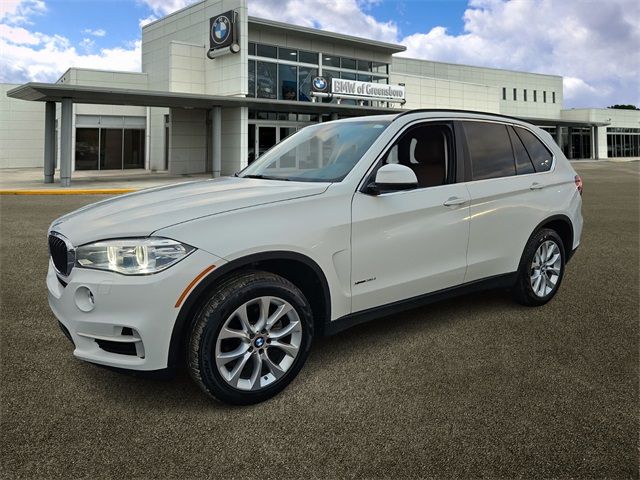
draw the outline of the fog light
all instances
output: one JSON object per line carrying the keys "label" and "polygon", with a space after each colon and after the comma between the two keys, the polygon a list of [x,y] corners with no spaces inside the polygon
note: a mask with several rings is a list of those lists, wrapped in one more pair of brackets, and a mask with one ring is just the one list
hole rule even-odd
{"label": "fog light", "polygon": [[95,299],[93,294],[91,290],[86,287],[82,286],[77,288],[75,292],[74,297],[76,305],[81,311],[85,312],[89,312],[93,310],[95,306]]}

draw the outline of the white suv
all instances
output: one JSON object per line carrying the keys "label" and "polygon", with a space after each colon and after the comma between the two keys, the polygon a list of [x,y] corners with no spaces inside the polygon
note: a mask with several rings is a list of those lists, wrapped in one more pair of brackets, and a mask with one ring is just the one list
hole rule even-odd
{"label": "white suv", "polygon": [[283,389],[302,368],[314,337],[331,334],[358,323],[449,296],[483,288],[510,288],[516,300],[526,305],[541,306],[555,295],[563,277],[565,265],[579,244],[582,227],[581,204],[582,182],[548,133],[523,121],[501,116],[457,111],[413,111],[397,115],[357,118],[312,125],[285,139],[236,176],[150,189],[96,203],[59,218],[51,225],[49,235],[50,264],[47,280],[50,306],[75,347],[74,356],[90,362],[119,369],[168,372],[185,363],[196,382],[209,394],[227,403],[248,404],[265,400]]}

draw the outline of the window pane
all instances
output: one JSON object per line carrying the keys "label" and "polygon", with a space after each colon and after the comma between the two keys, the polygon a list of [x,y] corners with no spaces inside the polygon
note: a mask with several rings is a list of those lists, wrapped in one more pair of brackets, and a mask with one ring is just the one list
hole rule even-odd
{"label": "window pane", "polygon": [[355,59],[349,58],[342,58],[342,62],[341,64],[342,68],[347,69],[355,70],[356,68],[357,63]]}
{"label": "window pane", "polygon": [[256,78],[257,98],[268,98],[273,99],[277,98],[276,92],[277,84],[277,64],[273,63],[257,61],[257,74]]}
{"label": "window pane", "polygon": [[125,129],[124,131],[123,168],[127,169],[138,168],[144,168],[145,150],[145,130],[137,129]]}
{"label": "window pane", "polygon": [[463,122],[465,132],[472,165],[472,180],[477,180],[504,177],[515,175],[515,165],[511,145],[505,125],[479,122]]}
{"label": "window pane", "polygon": [[371,71],[375,73],[381,73],[388,74],[388,70],[387,65],[386,63],[376,62],[372,62],[372,69]]}
{"label": "window pane", "polygon": [[250,59],[248,66],[248,97],[256,97],[256,62]]}
{"label": "window pane", "polygon": [[363,60],[357,60],[357,70],[370,72],[372,69],[372,62]]}
{"label": "window pane", "polygon": [[515,87],[513,90],[513,100],[516,101],[517,99],[517,90]]}
{"label": "window pane", "polygon": [[502,92],[502,99],[505,100],[506,100],[507,93],[506,92],[506,88],[503,87]]}
{"label": "window pane", "polygon": [[75,166],[76,170],[98,170],[98,165],[99,133],[99,128],[76,128]]}
{"label": "window pane", "polygon": [[279,82],[278,99],[292,101],[297,100],[297,67],[286,65],[278,65],[279,73]]}
{"label": "window pane", "polygon": [[101,129],[100,148],[100,169],[122,169],[122,161],[123,133],[122,129]]}
{"label": "window pane", "polygon": [[315,68],[299,67],[298,78],[298,92],[300,101],[311,101],[311,89],[312,91],[311,85],[312,81],[318,74],[318,70]]}
{"label": "window pane", "polygon": [[248,54],[251,55],[255,55],[256,53],[256,44],[253,42],[248,42]]}
{"label": "window pane", "polygon": [[280,47],[279,50],[279,58],[283,60],[293,61],[297,61],[297,50],[295,50],[287,48]]}
{"label": "window pane", "polygon": [[552,160],[552,155],[540,140],[531,132],[523,128],[515,127],[515,130],[519,137],[522,141],[533,163],[536,172],[547,171],[551,168]]}
{"label": "window pane", "polygon": [[314,52],[302,51],[301,49],[298,53],[298,56],[299,62],[304,63],[308,63],[317,65],[318,63],[318,54]]}
{"label": "window pane", "polygon": [[508,127],[509,134],[512,143],[515,156],[516,164],[516,170],[518,175],[533,173],[536,172],[534,168],[528,153],[527,152],[519,137],[514,132],[512,127]]}
{"label": "window pane", "polygon": [[372,80],[372,76],[370,75],[357,74],[357,80],[360,81],[367,82],[371,82]]}
{"label": "window pane", "polygon": [[262,57],[277,58],[277,47],[268,45],[258,44],[257,47],[257,55]]}
{"label": "window pane", "polygon": [[388,164],[397,163],[411,168],[416,175],[419,188],[442,185],[446,182],[452,139],[451,129],[445,125],[422,125],[408,129],[387,153],[383,163]]}
{"label": "window pane", "polygon": [[339,68],[340,66],[340,58],[339,56],[331,55],[323,55],[323,65],[326,66],[331,66]]}

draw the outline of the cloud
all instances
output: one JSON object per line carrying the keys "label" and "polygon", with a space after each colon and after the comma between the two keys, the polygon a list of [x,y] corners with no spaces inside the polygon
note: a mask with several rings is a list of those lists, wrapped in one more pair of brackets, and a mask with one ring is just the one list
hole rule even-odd
{"label": "cloud", "polygon": [[263,0],[249,2],[249,14],[254,16],[302,26],[318,28],[344,34],[355,35],[394,43],[398,40],[399,32],[397,24],[392,21],[378,21],[371,15],[365,12],[376,1],[366,0],[361,1],[353,0]]}
{"label": "cloud", "polygon": [[147,17],[142,19],[139,19],[139,27],[142,28],[148,24],[153,22],[157,20],[159,18],[152,14]]}
{"label": "cloud", "polygon": [[0,21],[9,24],[18,24],[29,23],[28,18],[33,15],[42,14],[46,11],[46,6],[44,0],[0,0]]}
{"label": "cloud", "polygon": [[605,2],[568,2],[560,0],[521,1],[471,0],[463,18],[465,30],[459,35],[450,35],[444,27],[435,27],[424,33],[415,33],[400,40],[408,49],[403,55],[433,60],[560,75],[564,76],[564,98],[566,107],[585,106],[605,106],[615,103],[640,103],[637,79],[640,72],[640,27],[637,20],[640,8],[634,0],[609,0]]}
{"label": "cloud", "polygon": [[168,14],[172,13],[200,0],[142,0],[142,3],[146,4],[153,12],[157,16],[164,16]]}
{"label": "cloud", "polygon": [[132,47],[121,47],[102,49],[95,53],[79,53],[66,37],[56,36],[50,37],[42,36],[42,41],[36,46],[24,44],[20,45],[12,43],[0,37],[0,50],[4,53],[0,58],[0,82],[13,83],[22,83],[30,81],[43,82],[54,82],[70,67],[90,68],[105,70],[140,71],[141,47],[141,41],[135,41]]}
{"label": "cloud", "polygon": [[107,32],[103,29],[99,29],[93,30],[88,28],[83,30],[82,29],[82,33],[90,35],[97,37],[103,37],[105,36]]}
{"label": "cloud", "polygon": [[[96,43],[91,37],[84,37],[78,44],[81,53],[71,43],[68,38],[61,35],[49,35],[36,31],[32,31],[16,24],[31,25],[30,17],[44,13],[46,9],[44,2],[37,0],[0,0],[0,53],[0,82],[13,83],[21,83],[30,81],[47,82],[54,82],[70,67],[92,68],[107,70],[140,71],[141,55],[141,41],[126,42],[121,46],[96,50]],[[91,30],[86,28],[83,32],[95,37],[103,37],[107,32],[103,29]]]}

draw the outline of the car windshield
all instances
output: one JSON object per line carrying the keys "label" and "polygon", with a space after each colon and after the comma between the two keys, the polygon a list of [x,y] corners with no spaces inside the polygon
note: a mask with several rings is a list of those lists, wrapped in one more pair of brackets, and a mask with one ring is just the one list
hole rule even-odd
{"label": "car windshield", "polygon": [[265,153],[255,162],[238,174],[239,177],[314,182],[339,182],[348,174],[376,139],[391,122],[378,120],[363,120],[361,121],[334,122],[309,126],[288,137]]}

